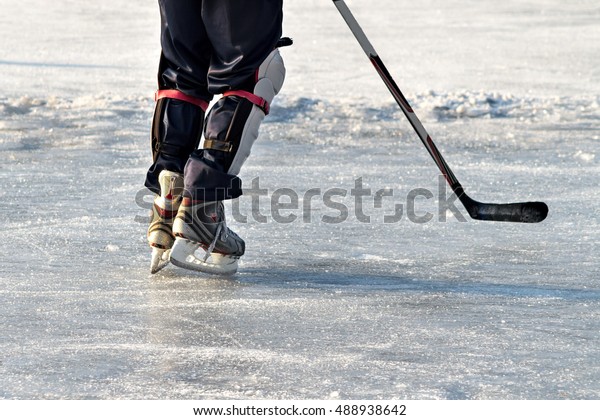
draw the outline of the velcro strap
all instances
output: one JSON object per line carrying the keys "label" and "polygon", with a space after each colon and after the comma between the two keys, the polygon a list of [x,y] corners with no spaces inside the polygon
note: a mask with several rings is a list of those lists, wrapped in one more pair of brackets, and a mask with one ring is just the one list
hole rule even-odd
{"label": "velcro strap", "polygon": [[229,142],[213,139],[205,139],[202,148],[205,149],[216,150],[229,153],[232,152],[233,148],[233,144]]}
{"label": "velcro strap", "polygon": [[231,96],[237,96],[246,99],[264,111],[265,115],[269,114],[270,107],[268,102],[263,98],[247,91],[236,90],[234,91],[228,91],[223,94],[224,97]]}
{"label": "velcro strap", "polygon": [[195,105],[201,108],[205,113],[209,105],[207,101],[186,94],[180,91],[176,90],[158,90],[155,94],[155,101],[165,98],[175,99],[187,102]]}

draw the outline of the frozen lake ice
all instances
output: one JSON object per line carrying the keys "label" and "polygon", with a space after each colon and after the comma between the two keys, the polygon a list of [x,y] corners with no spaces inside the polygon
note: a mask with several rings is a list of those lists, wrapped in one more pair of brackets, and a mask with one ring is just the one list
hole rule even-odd
{"label": "frozen lake ice", "polygon": [[[550,206],[549,219],[535,226],[458,220],[461,216],[438,211],[438,171],[330,2],[287,0],[285,31],[296,43],[283,51],[289,75],[242,173],[246,189],[256,180],[268,195],[258,197],[260,216],[252,213],[252,196],[243,196],[229,212],[232,227],[246,239],[247,252],[235,277],[223,278],[194,273],[170,266],[154,276],[149,275],[149,252],[145,239],[147,200],[141,184],[150,161],[149,130],[158,53],[158,13],[156,3],[139,0],[90,4],[64,0],[27,0],[5,6],[0,22],[0,70],[4,79],[0,94],[0,226],[4,239],[0,244],[0,398],[9,399],[329,399],[600,399],[600,190],[598,186],[600,119],[600,9],[594,0],[567,4],[552,0],[501,3],[427,0],[416,5],[388,0],[347,2],[459,179],[474,199],[493,202],[543,200]],[[418,224],[408,218],[409,192],[428,190],[433,196],[415,201],[417,216],[431,213],[432,220]],[[299,199],[275,214],[270,198],[283,190]],[[360,209],[350,191],[359,183],[370,192]],[[403,217],[391,224],[384,221],[402,204]],[[323,195],[337,191],[331,208]],[[343,215],[341,223],[326,222]]]}

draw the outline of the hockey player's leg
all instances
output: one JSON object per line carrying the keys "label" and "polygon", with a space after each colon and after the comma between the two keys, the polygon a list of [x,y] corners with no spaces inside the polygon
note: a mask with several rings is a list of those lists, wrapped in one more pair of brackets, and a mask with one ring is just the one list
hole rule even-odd
{"label": "hockey player's leg", "polygon": [[[258,68],[252,92],[241,90],[227,91],[208,114],[205,130],[205,139],[202,150],[192,154],[185,171],[186,196],[175,220],[173,229],[176,239],[170,259],[174,264],[185,268],[212,273],[230,274],[236,271],[238,261],[245,251],[245,242],[226,225],[222,200],[237,198],[241,193],[241,182],[237,176],[249,154],[254,143],[258,136],[259,127],[269,110],[269,105],[282,86],[285,76],[285,68],[278,50],[274,50]],[[202,248],[201,254],[195,253]]]}
{"label": "hockey player's leg", "polygon": [[152,250],[151,265],[151,272],[155,273],[161,269],[168,263],[171,249],[174,241],[172,230],[173,222],[182,200],[184,183],[183,178],[184,166],[193,150],[197,148],[201,137],[204,115],[204,107],[199,104],[190,103],[195,98],[189,98],[176,91],[159,91],[159,98],[156,105],[152,131],[152,146],[154,162],[147,174],[146,186],[156,194],[152,211],[152,217],[147,233],[147,240]]}
{"label": "hockey player's leg", "polygon": [[[282,87],[285,77],[285,67],[281,56],[278,49],[275,49],[260,66],[257,72],[257,80],[252,94],[255,95],[248,100],[254,101],[251,110],[243,127],[237,152],[228,170],[229,174],[238,175],[243,164],[250,154],[251,149],[258,136],[259,127],[269,111],[269,107],[275,97]],[[230,91],[224,94],[229,95],[236,96],[236,91]],[[237,95],[245,93],[237,90]]]}
{"label": "hockey player's leg", "polygon": [[207,88],[207,74],[212,52],[211,46],[203,26],[201,1],[181,1],[159,0],[161,19],[161,56],[158,74],[158,84],[157,101],[152,126],[152,143],[153,163],[148,172],[145,185],[156,194],[153,207],[152,218],[147,235],[152,251],[151,269],[153,273],[164,267],[169,260],[169,253],[174,241],[172,230],[173,221],[181,203],[184,183],[183,176],[185,165],[191,153],[198,147],[202,134],[205,111],[212,97]]}

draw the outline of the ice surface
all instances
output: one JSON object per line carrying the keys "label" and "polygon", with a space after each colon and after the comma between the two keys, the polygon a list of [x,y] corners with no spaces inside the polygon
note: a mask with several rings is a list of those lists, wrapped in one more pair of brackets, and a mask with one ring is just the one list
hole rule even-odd
{"label": "ice surface", "polygon": [[[3,239],[0,245],[0,398],[281,398],[600,399],[600,198],[599,179],[600,93],[600,9],[595,1],[468,2],[464,0],[410,2],[357,0],[347,2],[470,196],[481,201],[544,200],[550,205],[549,219],[537,226],[457,220],[462,216],[438,209],[438,171],[329,1],[286,1],[285,31],[296,43],[284,51],[289,76],[242,174],[247,189],[256,178],[270,196],[257,198],[266,222],[252,215],[250,195],[239,199],[236,218],[229,208],[231,224],[246,240],[248,251],[236,276],[227,279],[191,273],[171,266],[151,277],[144,225],[148,199],[141,186],[150,158],[149,129],[158,52],[158,15],[156,3],[139,0],[91,2],[27,0],[4,5],[0,23],[0,67],[3,82],[0,92],[0,225]],[[409,191],[432,190],[435,198],[416,200],[416,216],[431,212],[433,221],[414,224],[407,216]],[[371,193],[359,209],[350,193],[359,180]],[[284,187],[281,203],[292,200],[293,208],[273,213],[270,197]],[[330,198],[347,210],[342,213],[309,191],[338,193]],[[396,223],[383,223],[402,203],[404,216]],[[325,223],[323,216],[346,219],[340,223]],[[371,221],[362,223],[360,209]]]}

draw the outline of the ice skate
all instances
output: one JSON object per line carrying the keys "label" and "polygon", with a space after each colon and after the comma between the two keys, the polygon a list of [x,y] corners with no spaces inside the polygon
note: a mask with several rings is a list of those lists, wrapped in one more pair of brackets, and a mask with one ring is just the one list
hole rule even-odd
{"label": "ice skate", "polygon": [[226,226],[224,208],[222,201],[192,203],[190,199],[185,197],[173,224],[173,232],[176,239],[169,258],[173,264],[182,268],[214,274],[232,274],[237,271],[239,258],[244,254],[245,244],[243,240]]}
{"label": "ice skate", "polygon": [[183,175],[178,173],[164,170],[159,174],[159,182],[161,190],[161,194],[155,198],[152,213],[152,219],[149,226],[147,234],[147,238],[152,250],[151,265],[151,273],[153,274],[159,271],[167,265],[169,261],[170,251],[174,242],[174,237],[172,231],[173,222],[182,201],[183,185]]}

